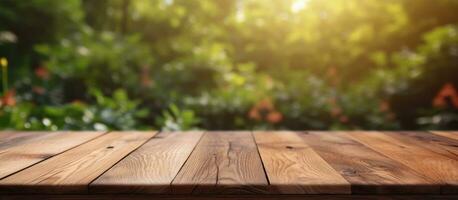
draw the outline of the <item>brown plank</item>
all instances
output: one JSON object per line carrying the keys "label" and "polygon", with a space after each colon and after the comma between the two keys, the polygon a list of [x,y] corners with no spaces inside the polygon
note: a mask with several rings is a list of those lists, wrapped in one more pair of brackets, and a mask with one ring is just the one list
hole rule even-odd
{"label": "brown plank", "polygon": [[207,132],[198,144],[177,176],[172,183],[172,193],[199,194],[206,193],[227,194],[262,193],[268,183],[263,170],[261,161],[252,136],[250,132]]}
{"label": "brown plank", "polygon": [[356,140],[377,151],[415,170],[420,174],[441,183],[441,189],[443,193],[453,193],[454,191],[458,191],[458,161],[447,156],[433,152],[426,146],[431,144],[420,144],[412,142],[412,138],[410,141],[397,136],[396,137],[392,134],[377,132],[347,132],[347,134]]}
{"label": "brown plank", "polygon": [[9,137],[15,134],[16,133],[22,133],[18,131],[2,130],[4,131],[0,131],[0,139],[8,138]]}
{"label": "brown plank", "polygon": [[0,147],[1,145],[1,144],[5,142],[4,140],[10,140],[16,138],[14,137],[18,137],[26,135],[27,132],[13,131],[0,131]]}
{"label": "brown plank", "polygon": [[1,132],[0,133],[0,150],[3,149],[9,148],[26,142],[32,139],[44,136],[53,132],[31,132],[11,131],[3,131]]}
{"label": "brown plank", "polygon": [[26,137],[24,142],[16,141],[18,140],[11,141],[5,146],[11,146],[8,148],[0,149],[0,178],[3,178],[9,175],[57,154],[81,144],[102,134],[102,132],[52,132],[36,137],[30,138],[31,133],[25,134],[21,134],[17,138],[22,138]]}
{"label": "brown plank", "polygon": [[3,200],[26,200],[35,199],[58,200],[216,200],[289,200],[454,200],[458,199],[458,195],[347,195],[334,195],[330,194],[316,195],[253,195],[160,195],[142,194],[144,195],[136,194],[92,194],[88,195],[11,195],[4,197],[0,197]]}
{"label": "brown plank", "polygon": [[48,159],[4,179],[0,181],[0,192],[13,193],[18,192],[22,193],[27,192],[52,193],[86,193],[88,184],[120,160],[129,153],[154,136],[155,132],[111,132],[81,145],[56,156]]}
{"label": "brown plank", "polygon": [[148,142],[121,161],[91,184],[90,189],[91,193],[170,193],[170,184],[200,139],[203,134],[202,130],[193,132],[163,132],[157,135]]}
{"label": "brown plank", "polygon": [[[447,157],[458,162],[458,141],[453,139],[425,132],[404,131],[402,132],[385,132],[392,137],[394,137],[403,142],[412,145],[421,146],[426,148],[437,154]],[[458,180],[454,180],[457,183],[447,184],[442,187],[442,193],[449,193],[458,194]],[[454,170],[458,170],[458,166],[454,166],[457,168]]]}
{"label": "brown plank", "polygon": [[352,185],[352,194],[415,194],[440,193],[440,187],[431,180],[417,173],[404,165],[385,156],[349,138],[342,132],[304,132],[300,135],[308,145],[309,145],[335,169]]}
{"label": "brown plank", "polygon": [[434,134],[439,135],[445,137],[452,138],[450,139],[458,140],[458,131],[430,131]]}
{"label": "brown plank", "polygon": [[312,149],[294,132],[255,132],[254,135],[271,186],[272,192],[287,194],[346,194],[350,193],[350,184],[322,158]]}
{"label": "brown plank", "polygon": [[416,145],[423,146],[438,154],[448,157],[455,160],[458,160],[458,141],[453,139],[441,136],[426,132],[410,131],[403,131],[401,132],[385,132],[389,135],[412,145]]}

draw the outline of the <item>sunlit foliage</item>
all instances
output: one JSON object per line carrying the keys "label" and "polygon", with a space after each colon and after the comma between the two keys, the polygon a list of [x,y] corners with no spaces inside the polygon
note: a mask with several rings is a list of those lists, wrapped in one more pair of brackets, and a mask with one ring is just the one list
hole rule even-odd
{"label": "sunlit foliage", "polygon": [[0,115],[0,127],[7,129],[127,129],[151,128],[173,130],[200,128],[205,129],[457,129],[458,122],[458,1],[448,0],[265,0],[33,0],[27,1],[3,0],[0,4],[0,55],[9,61],[9,86],[3,91]]}

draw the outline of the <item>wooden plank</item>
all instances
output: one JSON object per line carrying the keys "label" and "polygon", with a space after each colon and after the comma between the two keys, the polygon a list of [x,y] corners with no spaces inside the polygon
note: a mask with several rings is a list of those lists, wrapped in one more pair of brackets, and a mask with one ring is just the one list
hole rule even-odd
{"label": "wooden plank", "polygon": [[54,132],[30,132],[10,131],[3,131],[1,132],[0,133],[0,150],[12,147],[12,146],[16,146],[20,144],[24,143],[32,139],[47,135]]}
{"label": "wooden plank", "polygon": [[148,142],[117,164],[92,183],[89,188],[91,193],[170,193],[170,184],[200,139],[204,131],[196,131],[194,132],[163,132],[157,135]]}
{"label": "wooden plank", "polygon": [[26,141],[22,142],[18,141],[11,141],[4,146],[9,146],[9,148],[1,149],[0,152],[0,178],[3,178],[9,175],[25,168],[48,158],[81,144],[102,134],[102,132],[52,132],[36,137],[30,138],[30,136],[21,134],[16,138],[22,138],[26,137]]}
{"label": "wooden plank", "polygon": [[345,136],[343,132],[304,132],[300,135],[308,145],[309,145],[347,180],[352,184],[352,194],[415,194],[440,193],[440,187],[431,180],[424,177],[406,166],[383,155]]}
{"label": "wooden plank", "polygon": [[393,135],[379,132],[347,132],[347,135],[375,150],[397,161],[402,163],[423,175],[438,182],[442,183],[441,189],[443,193],[453,193],[458,190],[458,160],[455,160],[447,156],[433,152],[426,146],[431,144],[420,145],[417,143],[413,143],[399,137],[393,137]]}
{"label": "wooden plank", "polygon": [[271,187],[272,192],[276,193],[289,194],[346,194],[351,193],[350,184],[322,158],[312,149],[294,132],[255,132],[254,135]]}
{"label": "wooden plank", "polygon": [[2,130],[4,131],[0,131],[0,139],[4,140],[2,139],[7,138],[15,134],[16,133],[22,133],[18,131]]}
{"label": "wooden plank", "polygon": [[385,133],[402,141],[408,143],[412,145],[416,145],[425,147],[436,153],[450,158],[458,161],[458,141],[453,139],[433,134],[427,132],[409,131],[403,131],[401,132],[385,132]]}
{"label": "wooden plank", "polygon": [[[402,131],[404,132],[386,132],[384,133],[399,140],[405,143],[415,146],[421,146],[426,148],[437,154],[447,157],[458,162],[458,141],[450,138],[440,136],[426,132]],[[449,193],[458,194],[458,180],[456,180],[451,184],[447,184],[442,187],[442,193]],[[455,170],[458,175],[458,166],[454,166],[457,168]]]}
{"label": "wooden plank", "polygon": [[65,152],[19,172],[0,181],[0,192],[13,193],[18,192],[22,193],[26,192],[53,193],[86,193],[88,184],[132,151],[154,136],[155,132],[111,132]]}
{"label": "wooden plank", "polygon": [[445,137],[452,138],[450,139],[458,140],[458,131],[429,131],[432,132],[434,134],[439,135]]}
{"label": "wooden plank", "polygon": [[183,194],[200,194],[205,193],[228,194],[262,193],[268,184],[257,149],[252,136],[250,132],[208,132],[202,138],[189,158],[172,183],[172,192]]}
{"label": "wooden plank", "polygon": [[330,194],[314,195],[260,195],[162,195],[140,194],[101,194],[79,195],[46,195],[40,194],[38,195],[11,195],[4,197],[0,196],[2,200],[26,200],[35,199],[58,200],[216,200],[289,200],[454,200],[458,199],[458,195],[347,195],[334,195]]}
{"label": "wooden plank", "polygon": [[1,145],[1,144],[5,142],[4,140],[8,140],[13,139],[16,137],[20,137],[25,135],[29,135],[30,134],[26,134],[29,132],[12,131],[0,131],[0,147]]}

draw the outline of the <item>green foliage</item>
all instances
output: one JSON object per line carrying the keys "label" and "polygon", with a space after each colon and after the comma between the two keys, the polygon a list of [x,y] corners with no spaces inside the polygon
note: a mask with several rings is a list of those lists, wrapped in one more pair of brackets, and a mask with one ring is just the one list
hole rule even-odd
{"label": "green foliage", "polygon": [[0,30],[5,30],[13,32],[17,36],[19,43],[18,48],[21,53],[26,52],[30,52],[33,46],[37,43],[55,41],[60,38],[65,37],[68,32],[77,31],[80,29],[79,24],[80,24],[84,14],[80,8],[81,4],[79,0],[58,1],[50,0],[32,0],[26,1],[4,0],[0,2]]}
{"label": "green foliage", "polygon": [[[44,63],[47,68],[63,79],[74,79],[81,80],[83,85],[87,87],[101,88],[107,92],[112,92],[117,88],[124,88],[130,90],[136,88],[141,84],[140,77],[143,73],[142,68],[152,64],[152,59],[148,50],[139,43],[139,38],[135,36],[126,37],[122,37],[110,32],[94,32],[91,28],[87,27],[81,32],[76,34],[72,37],[62,39],[58,45],[40,45],[36,47],[37,52],[46,57],[48,61]],[[148,76],[151,74],[143,74]]]}
{"label": "green foliage", "polygon": [[139,108],[139,101],[129,100],[126,91],[118,89],[114,91],[112,97],[105,97],[100,91],[96,90],[92,90],[91,92],[96,100],[98,106],[91,110],[91,113],[86,113],[90,121],[95,121],[100,122],[105,125],[110,129],[117,129],[126,130],[138,128],[142,128],[137,120],[144,118],[148,115],[148,110],[143,108]]}
{"label": "green foliage", "polygon": [[14,106],[4,107],[0,113],[0,128],[5,129],[28,130],[122,130],[143,129],[149,127],[140,124],[139,121],[148,115],[148,110],[139,108],[138,101],[129,100],[124,90],[116,90],[112,97],[105,96],[99,90],[91,90],[91,96],[95,99],[95,103],[89,105],[82,102],[75,102],[57,106],[50,106],[44,105],[38,106],[31,103],[21,103]]}
{"label": "green foliage", "polygon": [[[405,55],[399,56],[401,61],[404,62],[400,67],[405,66],[410,68],[411,77],[403,91],[396,95],[396,100],[400,106],[406,106],[401,110],[404,115],[410,116],[414,116],[413,121],[403,120],[405,121],[418,124],[421,128],[430,129],[458,129],[458,94],[451,88],[447,89],[447,85],[458,86],[457,72],[458,66],[458,26],[445,26],[435,29],[424,36],[425,43],[419,46],[416,51],[411,53],[412,55],[407,56]],[[419,109],[415,109],[411,106],[407,107],[407,99],[418,98],[415,104]],[[435,105],[437,100],[442,100],[448,105]],[[430,100],[425,102],[424,98]],[[432,104],[433,108],[430,108]]]}
{"label": "green foliage", "polygon": [[190,110],[180,110],[176,105],[172,104],[171,104],[168,109],[163,111],[163,113],[161,117],[156,118],[156,122],[157,126],[162,127],[162,130],[167,131],[175,131],[186,130],[195,129],[197,124],[201,121],[195,116],[194,111]]}
{"label": "green foliage", "polygon": [[0,117],[0,127],[6,129],[134,129],[153,128],[165,130],[214,129],[457,129],[458,69],[458,2],[450,0],[365,0],[335,0],[331,1],[309,0],[236,0],[135,0],[114,0],[110,1],[74,0],[65,1],[43,0],[16,1],[0,0],[0,57],[7,57],[10,63],[8,71],[12,95],[2,94]]}

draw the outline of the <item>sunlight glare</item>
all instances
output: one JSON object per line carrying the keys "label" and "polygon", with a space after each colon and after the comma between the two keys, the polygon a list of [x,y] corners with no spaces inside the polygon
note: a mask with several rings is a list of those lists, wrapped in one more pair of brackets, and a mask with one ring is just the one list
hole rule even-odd
{"label": "sunlight glare", "polygon": [[292,3],[291,7],[291,11],[294,13],[296,13],[302,10],[306,7],[310,0],[296,0]]}
{"label": "sunlight glare", "polygon": [[237,1],[236,6],[236,21],[239,22],[239,23],[244,21],[245,19],[245,15],[243,6],[243,2],[241,1]]}

